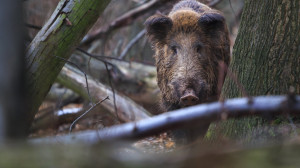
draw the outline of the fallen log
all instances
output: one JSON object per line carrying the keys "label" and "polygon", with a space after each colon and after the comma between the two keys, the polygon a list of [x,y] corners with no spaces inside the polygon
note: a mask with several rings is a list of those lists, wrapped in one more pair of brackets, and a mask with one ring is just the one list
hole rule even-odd
{"label": "fallen log", "polygon": [[[93,78],[98,79],[102,83],[109,85],[108,78],[110,74],[111,77],[111,81],[114,86],[116,90],[127,96],[139,104],[143,105],[147,110],[154,114],[161,113],[157,109],[152,107],[157,106],[158,96],[160,92],[156,80],[156,68],[153,66],[140,63],[136,62],[131,62],[109,58],[105,58],[105,60],[115,66],[108,65],[109,71],[108,73],[104,63],[100,61],[90,57],[83,53],[76,51],[71,58],[71,61],[79,65],[82,65],[84,71],[89,73]],[[95,54],[94,57],[98,57]],[[103,58],[102,56],[98,58]]]}
{"label": "fallen log", "polygon": [[232,118],[240,118],[252,116],[274,116],[290,114],[291,115],[300,115],[300,96],[261,96],[253,98],[238,98],[226,100],[225,102],[217,102],[208,104],[204,104],[181,109],[173,111],[135,122],[114,126],[100,130],[89,131],[68,135],[35,139],[29,140],[34,143],[79,143],[77,142],[86,143],[96,143],[100,141],[123,140],[134,139],[138,139],[164,132],[168,130],[172,130],[180,128],[190,128],[200,124],[224,120]]}
{"label": "fallen log", "polygon": [[[97,102],[103,99],[109,95],[110,101],[104,101],[100,106],[104,108],[110,112],[120,120],[120,121],[125,122],[136,121],[142,119],[149,118],[150,114],[142,107],[137,104],[125,96],[118,94],[118,92],[113,93],[110,88],[88,77],[88,84],[90,92],[91,97],[93,102]],[[57,82],[61,84],[87,99],[89,98],[86,87],[86,82],[84,76],[77,70],[67,64],[62,70],[57,79]],[[117,111],[115,111],[114,103],[113,98],[115,93],[115,100]]]}
{"label": "fallen log", "polygon": [[[71,60],[82,67],[83,71],[88,72],[94,78],[98,78],[100,82],[109,85],[108,78],[110,74],[112,83],[117,91],[120,92],[136,102],[137,103],[142,105],[153,114],[161,113],[157,109],[157,103],[159,92],[156,82],[156,70],[155,66],[147,65],[135,62],[129,62],[121,60],[109,59],[104,60],[110,63],[115,66],[113,67],[109,65],[109,72],[107,72],[106,68],[104,63],[91,57],[90,63],[88,63],[90,58],[87,55],[77,51],[72,55]],[[31,131],[43,128],[56,127],[66,121],[74,120],[82,113],[63,116],[59,116],[54,113],[49,113],[49,116],[44,116],[42,119],[36,118],[31,128]],[[71,94],[69,90],[67,93],[65,89],[60,90],[52,88],[48,95],[47,96],[48,100],[57,100],[57,97],[63,98],[61,96],[65,97]],[[85,85],[81,85],[82,89],[81,95],[89,99],[85,94],[86,90]],[[113,114],[112,108],[101,110],[101,112],[106,113],[110,110]],[[85,81],[84,76],[81,74],[79,75],[83,76],[79,79]],[[66,78],[58,78],[58,80],[66,80]],[[134,121],[134,120],[127,120],[122,122]],[[101,97],[96,98],[99,100]],[[77,82],[74,79],[73,82]],[[61,71],[63,73],[66,71]],[[64,76],[62,73],[61,76]],[[114,97],[110,97],[111,99]]]}

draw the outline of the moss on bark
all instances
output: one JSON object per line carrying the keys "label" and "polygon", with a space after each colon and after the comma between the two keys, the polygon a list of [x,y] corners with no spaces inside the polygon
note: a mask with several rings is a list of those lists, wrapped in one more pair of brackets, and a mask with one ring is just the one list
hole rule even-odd
{"label": "moss on bark", "polygon": [[82,1],[68,0],[61,0],[51,17],[34,39],[27,49],[26,54],[26,67],[27,81],[26,85],[28,98],[30,101],[26,109],[28,114],[27,120],[28,128],[32,120],[41,103],[52,85],[65,62],[57,57],[68,59],[70,55],[82,39],[87,32],[96,21],[110,1],[111,0],[86,0]]}
{"label": "moss on bark", "polygon": [[[258,1],[246,0],[242,16],[240,29],[233,51],[233,55],[231,64],[229,68],[235,75],[249,96],[287,94],[291,86],[295,88],[295,93],[300,94],[300,58],[300,48],[299,44],[300,40],[300,19],[299,14],[300,2],[285,0],[279,1],[275,0],[265,1]],[[275,119],[271,117],[267,120],[259,118],[249,118],[238,120],[231,120],[211,126],[209,133],[210,137],[220,136],[235,139],[244,138],[255,133],[267,125],[270,126],[270,119],[276,124]],[[229,74],[225,81],[222,92],[222,98],[227,98],[240,97],[245,96]],[[271,136],[278,136],[269,128],[265,133]],[[286,123],[283,118],[279,123]],[[255,139],[249,138],[250,141]]]}

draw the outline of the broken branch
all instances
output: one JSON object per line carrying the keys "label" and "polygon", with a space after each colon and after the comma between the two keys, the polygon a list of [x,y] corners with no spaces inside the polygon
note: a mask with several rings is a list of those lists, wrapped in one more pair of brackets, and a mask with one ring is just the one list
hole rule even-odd
{"label": "broken branch", "polygon": [[82,132],[71,135],[51,137],[49,138],[33,139],[32,142],[56,143],[58,140],[59,142],[72,143],[76,142],[95,143],[101,141],[107,141],[121,139],[137,139],[164,132],[168,130],[172,130],[185,127],[192,127],[198,124],[209,123],[231,118],[240,118],[252,116],[263,116],[270,115],[275,116],[288,114],[293,115],[300,115],[300,96],[295,96],[291,104],[289,96],[260,96],[254,98],[250,103],[248,98],[240,98],[230,99],[224,102],[217,102],[208,104],[204,104],[177,110],[155,116],[151,118],[135,122],[114,126],[100,130]]}

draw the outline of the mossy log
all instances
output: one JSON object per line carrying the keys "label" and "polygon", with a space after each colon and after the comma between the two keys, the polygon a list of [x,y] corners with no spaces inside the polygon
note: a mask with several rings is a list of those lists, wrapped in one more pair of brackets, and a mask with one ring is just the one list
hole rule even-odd
{"label": "mossy log", "polygon": [[65,62],[58,57],[68,59],[71,54],[91,27],[96,21],[110,1],[111,0],[86,0],[82,1],[68,0],[61,0],[51,17],[36,36],[27,49],[26,54],[26,70],[27,80],[26,87],[29,101],[26,108],[26,112],[29,116],[25,119],[29,130],[30,123],[33,121],[34,116],[42,102],[63,66]]}

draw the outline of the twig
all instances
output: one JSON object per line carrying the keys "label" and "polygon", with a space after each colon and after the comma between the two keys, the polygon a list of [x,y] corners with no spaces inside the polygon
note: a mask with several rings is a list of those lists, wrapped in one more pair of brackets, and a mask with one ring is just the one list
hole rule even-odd
{"label": "twig", "polygon": [[92,97],[91,99],[89,88],[87,77],[86,73],[76,64],[70,61],[68,61],[68,60],[58,56],[54,56],[56,57],[72,65],[73,65],[78,69],[84,74],[86,83],[86,87],[89,99],[91,104],[93,104]]}
{"label": "twig", "polygon": [[[89,56],[97,60],[102,62],[106,62],[109,65],[114,67],[115,69],[116,67],[116,66],[108,61],[106,60],[116,60],[129,63],[133,61],[129,61],[122,59],[120,59],[116,57],[107,56],[99,55],[92,54],[78,47],[78,48],[75,49],[83,53],[84,54]],[[150,65],[153,66],[153,63],[149,63],[151,62],[147,63],[147,62],[135,61],[135,62],[146,65]]]}
{"label": "twig", "polygon": [[236,15],[232,5],[231,0],[229,0],[230,7],[234,15],[235,21],[237,20],[237,15]]}
{"label": "twig", "polygon": [[106,59],[112,59],[124,61],[122,60],[117,58],[106,56],[95,55],[88,52],[80,48],[77,48],[75,49],[89,56],[90,57],[95,58],[95,59],[104,63],[106,63],[111,66],[114,67],[116,66],[111,63],[105,60]]}
{"label": "twig", "polygon": [[[101,58],[103,58],[102,56],[98,57],[100,56],[96,56],[92,54],[91,54],[84,50],[80,48],[77,48],[77,50],[91,57],[92,58],[94,58],[104,63],[105,65],[108,76],[109,83],[111,87],[113,93],[114,105],[116,116],[119,120],[119,118],[116,105],[115,96],[115,91],[111,81],[111,76],[109,72],[108,66],[107,66],[108,64],[112,66],[113,69],[118,70],[118,68],[113,64]],[[121,75],[121,72],[120,73]]]}
{"label": "twig", "polygon": [[102,103],[103,102],[108,99],[109,101],[109,96],[106,97],[106,98],[100,101],[94,105],[93,105],[85,112],[73,121],[69,128],[69,135],[72,131],[72,128],[75,123],[84,116],[98,105]]}
{"label": "twig", "polygon": [[105,61],[107,60],[116,60],[128,62],[130,61],[123,60],[115,57],[108,56],[98,55],[92,54],[86,51],[81,48],[80,49],[79,47],[75,49],[83,53],[84,54],[85,54],[100,61],[105,62],[109,64],[111,63],[109,62]]}
{"label": "twig", "polygon": [[[209,123],[222,120],[223,108],[227,109],[227,118],[240,118],[252,116],[263,116],[267,113],[268,115],[272,114],[273,116],[282,115],[286,115],[286,110],[285,112],[287,97],[285,96],[259,96],[254,98],[252,104],[248,103],[248,98],[238,98],[226,100],[224,103],[216,102],[208,104],[204,104],[181,109],[155,116],[151,118],[115,126],[96,131],[89,131],[83,132],[73,135],[61,136],[57,136],[53,138],[31,140],[34,142],[40,142],[56,143],[58,138],[62,142],[68,143],[79,142],[96,143],[100,141],[109,141],[119,139],[137,139],[142,138],[167,131],[185,127],[193,127],[198,123]],[[298,95],[295,99],[295,103],[289,107],[289,115],[300,115],[300,96]],[[100,138],[99,140],[98,134]]]}
{"label": "twig", "polygon": [[116,102],[115,91],[111,80],[111,76],[106,62],[105,64],[104,62],[108,76],[109,84],[111,88],[113,93],[113,97],[114,107],[117,119],[120,121],[120,119],[118,115],[117,107],[116,106]]}
{"label": "twig", "polygon": [[124,58],[128,52],[139,39],[140,39],[145,35],[146,31],[144,28],[143,30],[139,32],[136,36],[137,37],[135,37],[130,41],[122,52],[120,56],[119,55],[119,59],[124,59]]}
{"label": "twig", "polygon": [[114,68],[116,66],[111,63],[103,59],[102,60],[103,56],[96,56],[80,48],[77,48],[77,50],[91,57],[103,62],[105,66],[107,72],[109,84],[113,93],[114,105],[116,116],[118,120],[120,120],[118,114],[118,112],[116,102],[115,90],[111,81],[111,78],[108,67],[107,65],[109,64],[110,65]]}
{"label": "twig", "polygon": [[[237,14],[235,12],[232,5],[231,0],[229,0],[229,4],[231,9],[234,16],[234,25],[237,25],[238,23],[238,16],[240,17],[240,15],[242,11],[242,9],[238,11],[238,14],[237,16]],[[231,31],[233,30],[229,30]],[[233,32],[229,32],[231,33]]]}
{"label": "twig", "polygon": [[26,27],[38,30],[42,29],[42,27],[40,26],[32,25],[34,24],[25,23],[25,25]]}
{"label": "twig", "polygon": [[223,1],[221,0],[215,0],[211,2],[208,4],[208,6],[213,7],[220,3],[221,2]]}

